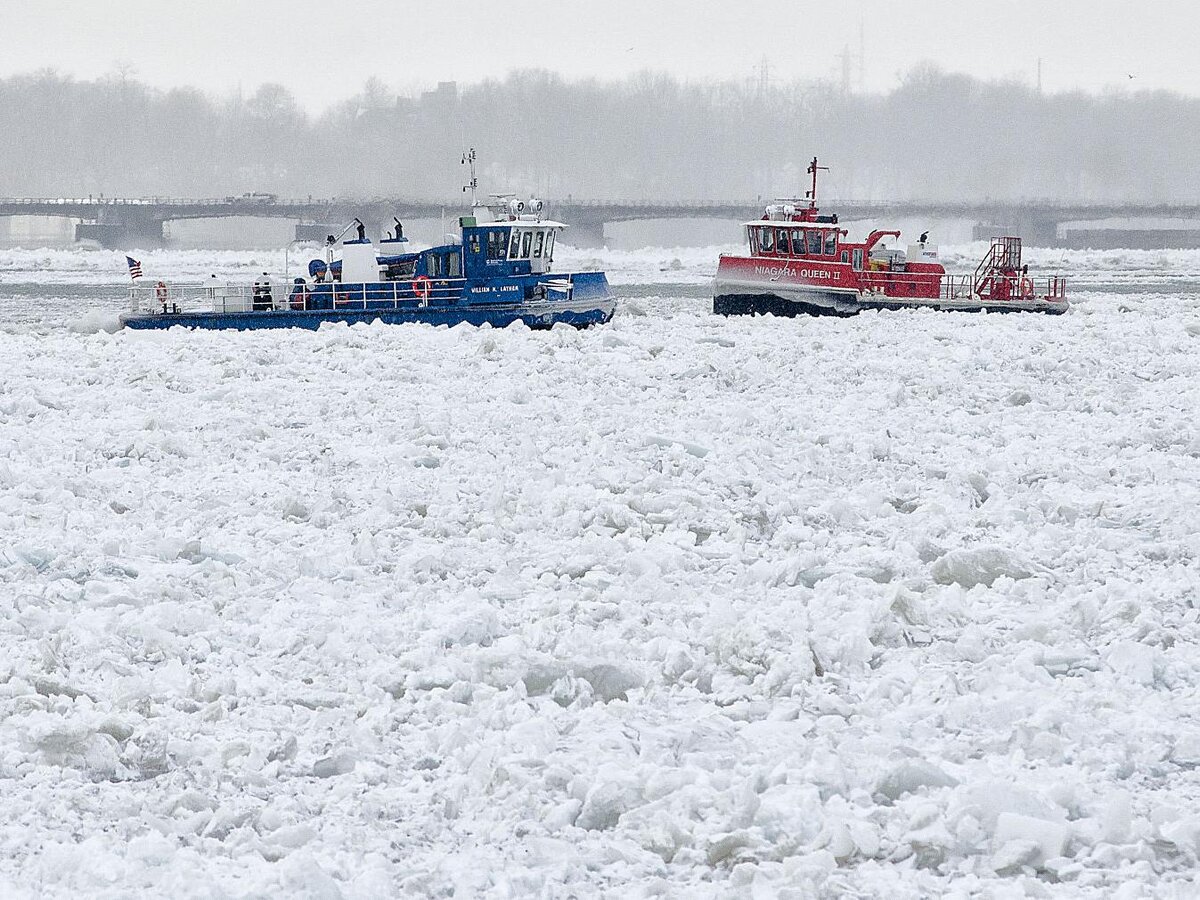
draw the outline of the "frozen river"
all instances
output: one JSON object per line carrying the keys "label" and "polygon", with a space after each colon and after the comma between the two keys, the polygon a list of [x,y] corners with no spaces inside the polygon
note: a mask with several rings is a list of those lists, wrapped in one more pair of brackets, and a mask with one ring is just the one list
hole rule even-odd
{"label": "frozen river", "polygon": [[[21,896],[866,897],[1193,896],[1200,836],[1200,252],[1028,252],[1036,269],[1059,263],[1073,275],[1073,310],[1061,317],[872,312],[852,319],[717,319],[706,311],[716,249],[565,253],[558,265],[602,264],[623,301],[611,325],[586,331],[372,326],[277,333],[96,332],[124,303],[124,256],[105,252],[0,250],[0,794],[0,895]],[[275,254],[163,251],[141,257],[149,279],[245,281],[284,262]],[[970,268],[982,244],[949,252],[954,268]]]}

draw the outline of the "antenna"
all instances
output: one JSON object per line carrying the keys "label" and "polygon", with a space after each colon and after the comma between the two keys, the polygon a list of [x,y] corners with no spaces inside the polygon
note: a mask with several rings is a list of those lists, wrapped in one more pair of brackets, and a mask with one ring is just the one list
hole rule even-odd
{"label": "antenna", "polygon": [[806,192],[805,197],[810,200],[810,207],[815,208],[817,180],[817,172],[820,170],[828,171],[830,167],[822,167],[818,165],[818,158],[814,156],[807,170],[812,177],[812,186],[811,190]]}
{"label": "antenna", "polygon": [[765,53],[761,59],[761,64],[754,69],[757,73],[757,97],[761,99],[765,98],[769,92],[770,88],[770,72],[771,66],[767,55]]}
{"label": "antenna", "polygon": [[858,90],[861,94],[866,92],[865,81],[865,25],[860,18],[859,37],[858,70]]}
{"label": "antenna", "polygon": [[476,191],[478,184],[475,167],[476,159],[476,152],[474,148],[470,148],[469,151],[464,153],[462,157],[462,165],[469,165],[471,177],[467,185],[463,185],[462,192],[470,191],[471,197],[472,208],[476,207]]}

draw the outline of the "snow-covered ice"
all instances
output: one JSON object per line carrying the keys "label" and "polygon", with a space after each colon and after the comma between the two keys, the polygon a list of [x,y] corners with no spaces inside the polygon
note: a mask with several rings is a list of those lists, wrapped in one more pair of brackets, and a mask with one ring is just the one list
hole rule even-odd
{"label": "snow-covered ice", "polygon": [[[715,319],[701,298],[714,263],[669,250],[597,256],[636,296],[609,326],[588,331],[364,326],[266,334],[103,332],[95,319],[27,320],[0,333],[0,892],[7,896],[879,897],[1192,896],[1200,851],[1200,427],[1200,312],[1194,252],[1101,265],[1111,281],[1079,291],[1066,317],[869,313],[850,320]],[[69,251],[49,280],[84,292],[104,256]],[[150,260],[176,278],[216,266],[165,252]],[[0,253],[0,295],[27,258]],[[227,257],[223,275],[259,267],[246,254]]]}

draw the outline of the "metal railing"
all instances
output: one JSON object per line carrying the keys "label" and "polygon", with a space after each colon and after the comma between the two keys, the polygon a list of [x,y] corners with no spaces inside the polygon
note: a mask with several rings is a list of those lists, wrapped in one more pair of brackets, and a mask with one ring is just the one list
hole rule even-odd
{"label": "metal railing", "polygon": [[465,279],[417,279],[410,280],[356,283],[328,282],[297,284],[275,283],[267,285],[234,285],[201,283],[181,284],[153,283],[132,285],[129,290],[130,311],[134,314],[201,312],[233,313],[277,311],[360,310],[421,307],[451,303],[461,297]]}
{"label": "metal railing", "polygon": [[1066,298],[1067,276],[1053,275],[1037,279],[1024,275],[1004,275],[994,274],[978,279],[970,275],[943,275],[941,300],[969,300],[998,301],[1010,303],[1062,301]]}
{"label": "metal railing", "polygon": [[1010,276],[997,275],[986,276],[980,283],[970,274],[945,274],[940,276],[934,293],[934,284],[929,277],[915,274],[908,275],[892,272],[884,279],[871,279],[868,283],[873,289],[885,292],[886,297],[904,301],[981,302],[1027,303],[1060,301],[1066,298],[1067,277],[1058,275],[1046,276],[1042,280],[1020,275]]}

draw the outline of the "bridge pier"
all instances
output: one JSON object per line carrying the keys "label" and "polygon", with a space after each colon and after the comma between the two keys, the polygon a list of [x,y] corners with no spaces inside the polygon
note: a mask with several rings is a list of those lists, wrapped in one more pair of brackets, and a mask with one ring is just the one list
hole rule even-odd
{"label": "bridge pier", "polygon": [[295,242],[314,242],[324,244],[328,236],[338,234],[344,226],[326,223],[301,222],[295,225]]}
{"label": "bridge pier", "polygon": [[603,221],[577,221],[566,223],[570,226],[561,236],[561,240],[570,246],[580,248],[602,248],[606,246]]}
{"label": "bridge pier", "polygon": [[146,218],[129,221],[112,221],[80,222],[75,226],[75,241],[94,240],[106,249],[154,248],[164,246],[165,240],[162,220]]}
{"label": "bridge pier", "polygon": [[1011,215],[1004,216],[1004,224],[997,224],[982,222],[975,225],[973,231],[973,239],[978,240],[988,240],[993,237],[1008,235],[1021,237],[1024,245],[1031,247],[1058,247],[1061,243],[1058,233],[1058,217],[1052,218],[1015,210]]}

